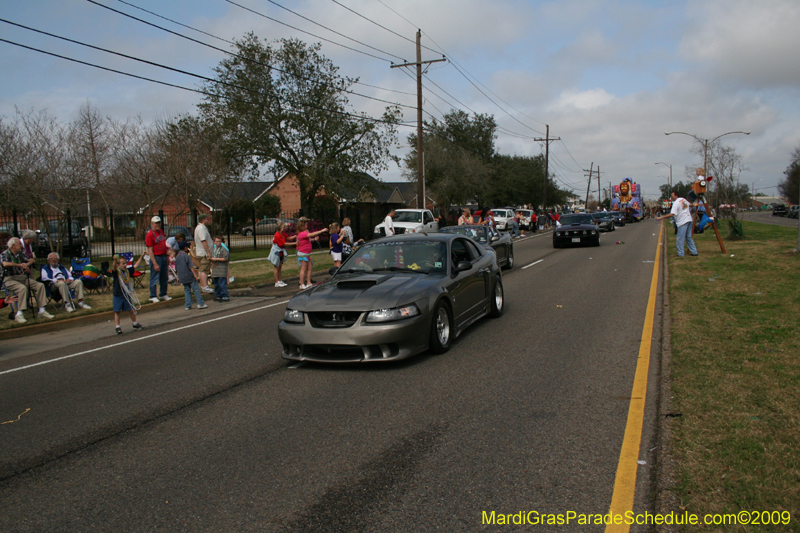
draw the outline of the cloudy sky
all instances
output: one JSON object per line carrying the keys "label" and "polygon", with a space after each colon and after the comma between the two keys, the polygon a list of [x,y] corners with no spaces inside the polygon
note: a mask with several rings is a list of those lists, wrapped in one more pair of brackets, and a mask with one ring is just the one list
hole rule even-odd
{"label": "cloudy sky", "polygon": [[[603,187],[629,176],[642,185],[646,196],[654,196],[670,171],[662,162],[673,165],[673,181],[686,180],[685,169],[703,163],[691,153],[693,138],[682,135],[665,136],[664,131],[681,131],[709,139],[730,131],[747,130],[751,135],[728,135],[723,139],[743,156],[742,181],[769,195],[774,194],[800,137],[800,0],[672,0],[658,1],[562,0],[558,1],[462,0],[159,0],[0,0],[0,39],[152,79],[196,89],[200,80],[94,50],[15,26],[11,22],[205,76],[226,54],[128,17],[124,13],[224,50],[232,49],[227,41],[251,31],[268,40],[289,36],[322,43],[322,52],[341,67],[341,73],[361,80],[355,91],[411,106],[416,104],[414,79],[390,64],[414,60],[414,38],[417,27],[423,31],[423,60],[446,56],[451,62],[431,64],[424,80],[425,111],[438,118],[452,107],[494,115],[501,128],[496,145],[502,154],[536,155],[542,151],[546,123],[558,141],[551,144],[551,166],[562,186],[584,196],[586,189],[585,168],[600,166]],[[145,120],[193,111],[202,95],[112,73],[0,41],[0,115],[10,117],[16,110],[44,109],[64,122],[75,119],[78,108],[88,101],[105,115],[122,119],[139,115]],[[353,109],[379,117],[383,104],[352,96]],[[396,167],[378,176],[387,181],[402,179]],[[414,110],[405,109],[408,122],[417,119]],[[399,129],[403,139],[412,128]]]}

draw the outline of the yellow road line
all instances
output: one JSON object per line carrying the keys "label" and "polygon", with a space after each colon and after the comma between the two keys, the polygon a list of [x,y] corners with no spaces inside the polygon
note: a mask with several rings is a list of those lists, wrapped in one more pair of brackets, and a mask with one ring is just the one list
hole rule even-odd
{"label": "yellow road line", "polygon": [[[611,517],[620,516],[624,517],[626,512],[631,512],[633,508],[640,444],[642,435],[652,337],[653,331],[659,269],[664,225],[662,224],[660,230],[643,330],[625,432],[618,465],[610,509]],[[630,525],[610,523],[605,529],[605,533],[628,533]]]}

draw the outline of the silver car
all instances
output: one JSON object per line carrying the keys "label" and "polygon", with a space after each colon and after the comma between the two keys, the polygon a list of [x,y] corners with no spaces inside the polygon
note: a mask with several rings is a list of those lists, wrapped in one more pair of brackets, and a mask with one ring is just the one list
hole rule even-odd
{"label": "silver car", "polygon": [[299,293],[288,302],[284,318],[277,327],[283,350],[283,358],[294,361],[339,362],[366,362],[400,360],[428,350],[443,354],[467,327],[484,316],[500,317],[505,307],[502,279],[495,254],[462,235],[446,234],[414,234],[382,238],[361,246],[342,265],[329,281]]}

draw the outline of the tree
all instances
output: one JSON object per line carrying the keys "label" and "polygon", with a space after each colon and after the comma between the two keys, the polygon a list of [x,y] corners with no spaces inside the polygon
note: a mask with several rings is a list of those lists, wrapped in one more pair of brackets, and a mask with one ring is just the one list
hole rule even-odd
{"label": "tree", "polygon": [[[440,204],[448,206],[454,203],[462,204],[475,198],[481,206],[487,201],[488,183],[492,169],[492,159],[495,153],[494,144],[496,137],[496,124],[492,115],[484,114],[475,114],[471,117],[465,112],[453,109],[444,115],[441,121],[424,122],[423,129],[424,160],[426,193],[436,198]],[[404,159],[404,175],[409,181],[417,182],[417,133],[410,133],[407,140],[411,149]]]}
{"label": "tree", "polygon": [[69,137],[75,156],[75,162],[76,172],[82,173],[82,181],[90,185],[101,199],[106,210],[110,207],[107,194],[113,194],[113,189],[107,187],[108,179],[113,161],[112,131],[109,120],[102,117],[97,109],[88,102],[80,108],[78,119],[69,125]]}
{"label": "tree", "polygon": [[783,197],[787,198],[790,203],[800,203],[800,146],[793,151],[792,160],[784,173],[787,178],[778,185],[778,190]]}
{"label": "tree", "polygon": [[248,165],[255,172],[263,165],[277,177],[288,171],[297,178],[303,211],[311,214],[316,196],[323,187],[328,194],[335,194],[349,185],[348,177],[355,171],[378,172],[388,168],[388,162],[394,159],[389,150],[396,142],[396,127],[400,114],[398,107],[387,107],[381,121],[372,120],[365,114],[351,111],[346,91],[358,80],[340,76],[337,67],[320,53],[320,44],[308,45],[297,39],[281,39],[273,45],[261,41],[251,32],[234,43],[235,55],[222,61],[215,69],[216,78],[203,86],[207,95],[199,106],[202,116],[219,130],[227,158]]}
{"label": "tree", "polygon": [[[506,205],[518,205],[525,204],[539,205],[543,202],[545,166],[544,157],[541,153],[535,157],[503,155],[498,154],[494,157],[491,193],[489,200],[491,204],[499,206]],[[548,189],[548,197],[552,198]]]}
{"label": "tree", "polygon": [[164,198],[179,197],[189,212],[196,207],[199,199],[209,195],[218,199],[223,186],[236,180],[239,169],[223,154],[222,143],[218,130],[198,117],[191,115],[183,115],[172,119],[158,121],[155,126],[158,158],[156,164],[159,171],[158,178],[162,185]]}
{"label": "tree", "polygon": [[670,187],[669,184],[663,184],[658,187],[661,193],[660,200],[669,200],[671,192],[675,192],[679,197],[686,198],[692,186],[691,182],[685,184],[681,181],[674,183],[672,187]]}

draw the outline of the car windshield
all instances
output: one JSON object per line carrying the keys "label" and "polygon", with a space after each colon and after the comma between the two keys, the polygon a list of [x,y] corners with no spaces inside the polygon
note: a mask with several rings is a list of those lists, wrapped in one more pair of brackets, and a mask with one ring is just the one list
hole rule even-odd
{"label": "car windshield", "polygon": [[403,222],[422,223],[422,213],[413,211],[397,211],[395,217],[393,217],[393,222]]}
{"label": "car windshield", "polygon": [[592,215],[594,218],[599,219],[609,219],[611,216],[611,214],[607,212],[602,212],[600,213],[596,213]]}
{"label": "car windshield", "polygon": [[488,238],[487,233],[487,227],[473,226],[461,225],[463,226],[453,226],[441,228],[439,232],[466,235],[478,243],[485,244]]}
{"label": "car windshield", "polygon": [[446,269],[446,246],[444,242],[428,241],[392,241],[364,245],[358,248],[342,266],[340,272],[346,273],[359,272],[400,271],[426,274],[431,273],[444,273]]}
{"label": "car windshield", "polygon": [[594,224],[594,220],[592,215],[584,213],[580,213],[578,214],[573,214],[565,215],[560,218],[561,225],[586,224]]}

